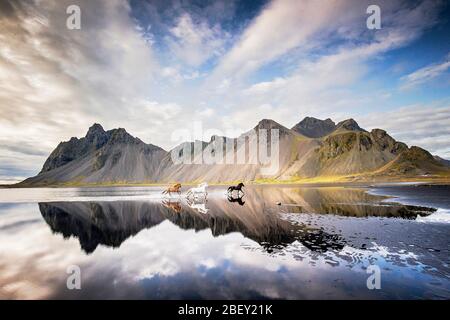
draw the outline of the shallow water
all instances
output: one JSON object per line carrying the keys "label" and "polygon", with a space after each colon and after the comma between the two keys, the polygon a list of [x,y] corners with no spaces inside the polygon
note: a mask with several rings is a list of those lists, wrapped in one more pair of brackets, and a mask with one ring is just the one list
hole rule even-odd
{"label": "shallow water", "polygon": [[[161,188],[152,187],[36,189],[0,189],[0,297],[6,299],[24,298],[63,299],[81,298],[214,299],[276,298],[287,299],[450,299],[450,293],[450,231],[448,199],[450,188],[438,186],[417,187],[403,186],[366,189],[338,187],[305,188],[292,186],[255,186],[246,188],[243,199],[227,199],[224,187],[210,188],[207,200],[186,201],[184,195],[161,198]],[[67,267],[78,265],[81,271],[81,290],[68,290],[67,285]],[[377,265],[381,271],[381,289],[369,290],[367,286],[367,267]],[[381,194],[392,194],[399,198],[387,198]]]}

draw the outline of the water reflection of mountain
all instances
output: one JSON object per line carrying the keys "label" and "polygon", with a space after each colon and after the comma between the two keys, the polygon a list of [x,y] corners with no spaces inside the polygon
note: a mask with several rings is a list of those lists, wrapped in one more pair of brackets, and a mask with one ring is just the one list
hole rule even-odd
{"label": "water reflection of mountain", "polygon": [[293,213],[306,213],[329,214],[352,217],[381,217],[411,219],[415,219],[419,216],[426,216],[436,211],[436,209],[422,206],[404,205],[397,203],[389,202],[382,202],[386,197],[368,194],[365,189],[355,188],[329,187],[319,188],[294,188],[290,187],[273,189],[261,187],[257,192],[260,201],[265,201],[271,203],[281,202],[282,206],[281,211]]}
{"label": "water reflection of mountain", "polygon": [[[298,240],[312,250],[325,251],[330,248],[341,249],[343,244],[339,236],[327,234],[321,230],[301,225],[294,225],[287,221],[280,219],[278,215],[267,211],[254,211],[250,208],[245,208],[219,200],[208,204],[211,214],[202,214],[183,203],[159,203],[126,201],[104,202],[67,202],[39,203],[40,212],[54,233],[60,233],[66,238],[73,236],[78,239],[83,250],[87,253],[93,252],[99,244],[118,248],[127,238],[136,234],[143,229],[154,227],[166,219],[183,229],[192,229],[198,231],[206,229],[210,229],[214,237],[234,232],[238,232],[246,237],[259,243],[263,248],[269,252]],[[177,210],[179,205],[182,210]]]}
{"label": "water reflection of mountain", "polygon": [[[66,238],[73,236],[78,238],[82,249],[87,253],[93,252],[100,243],[112,247],[117,247],[129,237],[135,235],[144,228],[155,226],[162,222],[165,218],[163,214],[164,207],[160,208],[150,203],[130,202],[56,202],[54,203],[39,203],[39,208],[43,217],[54,233],[60,233]],[[153,212],[153,214],[146,214],[149,212]]]}
{"label": "water reflection of mountain", "polygon": [[[166,219],[183,229],[203,230],[210,229],[213,236],[218,236],[238,231],[244,236],[257,242],[268,252],[282,248],[295,241],[299,241],[310,250],[322,252],[332,249],[339,250],[346,244],[350,243],[335,231],[323,230],[306,222],[293,223],[280,217],[279,213],[299,213],[332,214],[341,216],[360,217],[376,216],[414,219],[419,215],[428,215],[436,209],[390,203],[381,203],[382,197],[371,195],[360,189],[326,188],[293,188],[271,187],[253,187],[245,193],[245,204],[227,201],[224,197],[211,196],[207,203],[189,203],[178,201],[149,202],[141,201],[89,202],[65,202],[39,203],[40,210],[45,220],[54,232],[61,233],[65,237],[77,237],[83,250],[88,253],[93,252],[99,244],[114,247],[120,246],[127,238],[136,234],[143,229],[154,227]],[[281,207],[275,204],[281,202]]]}

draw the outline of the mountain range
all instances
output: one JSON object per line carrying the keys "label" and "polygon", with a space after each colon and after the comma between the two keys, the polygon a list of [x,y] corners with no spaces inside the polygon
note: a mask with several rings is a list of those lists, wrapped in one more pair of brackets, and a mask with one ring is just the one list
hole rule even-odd
{"label": "mountain range", "polygon": [[[404,143],[397,141],[382,129],[374,129],[369,132],[359,126],[355,120],[349,119],[336,123],[330,119],[323,120],[307,117],[290,129],[270,119],[261,120],[251,132],[257,133],[253,136],[247,132],[232,140],[232,148],[226,149],[219,141],[225,141],[225,137],[213,136],[210,141],[199,142],[202,153],[194,153],[192,148],[190,157],[192,164],[174,163],[170,152],[182,153],[187,145],[194,146],[194,142],[186,142],[169,151],[154,145],[145,143],[138,138],[131,136],[125,129],[121,128],[105,131],[100,124],[92,125],[85,136],[60,143],[47,159],[38,175],[27,179],[17,185],[24,187],[59,185],[136,184],[147,183],[195,182],[206,181],[212,183],[219,183],[240,181],[368,181],[450,178],[450,168],[447,160],[431,155],[428,151],[416,146],[409,147]],[[239,139],[247,139],[247,144],[258,143],[263,129],[279,129],[279,169],[267,176],[261,172],[267,166],[249,152],[245,145],[238,144]],[[236,158],[238,154],[244,154],[249,161],[244,164],[206,164],[201,160],[207,155],[214,155],[219,145],[223,147],[223,160]],[[268,141],[268,151],[272,147]]]}

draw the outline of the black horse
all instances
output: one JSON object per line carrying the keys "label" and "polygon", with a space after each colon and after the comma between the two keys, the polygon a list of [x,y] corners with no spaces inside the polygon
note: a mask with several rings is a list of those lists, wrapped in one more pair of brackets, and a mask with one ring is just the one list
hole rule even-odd
{"label": "black horse", "polygon": [[235,199],[232,195],[228,195],[228,198],[227,196],[228,201],[233,203],[236,202],[240,205],[243,206],[245,203],[245,201],[243,201],[243,196],[245,195],[239,196],[236,198]]}
{"label": "black horse", "polygon": [[238,193],[239,195],[239,192],[243,192],[242,189],[243,186],[244,188],[244,184],[242,182],[240,183],[236,186],[231,186],[227,189],[227,193],[232,193],[234,191],[238,191]]}

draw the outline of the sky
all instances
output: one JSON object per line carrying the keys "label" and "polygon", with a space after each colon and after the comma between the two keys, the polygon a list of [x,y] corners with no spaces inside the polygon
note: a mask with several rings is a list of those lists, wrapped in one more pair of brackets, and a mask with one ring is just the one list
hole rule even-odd
{"label": "sky", "polygon": [[[170,150],[184,140],[208,139],[213,134],[235,136],[254,127],[261,119],[270,118],[290,128],[307,116],[338,121],[353,117],[364,129],[382,128],[395,138],[410,145],[418,145],[443,158],[450,158],[450,2],[443,0],[384,0],[239,0],[196,1],[176,0],[98,0],[94,1],[60,0],[1,0],[0,9],[0,183],[13,182],[37,174],[51,151],[62,141],[84,136],[92,123],[99,123],[106,129],[122,127],[145,142]],[[381,29],[367,29],[367,6],[377,4],[381,10]],[[67,6],[76,4],[81,10],[81,29],[67,29]],[[190,133],[182,137],[176,134],[180,129]],[[200,124],[203,130],[194,130]]]}

